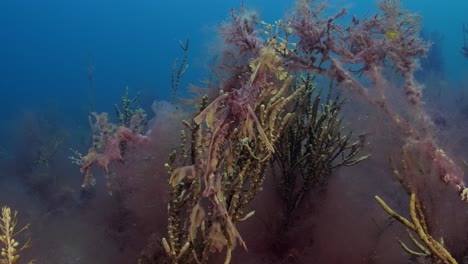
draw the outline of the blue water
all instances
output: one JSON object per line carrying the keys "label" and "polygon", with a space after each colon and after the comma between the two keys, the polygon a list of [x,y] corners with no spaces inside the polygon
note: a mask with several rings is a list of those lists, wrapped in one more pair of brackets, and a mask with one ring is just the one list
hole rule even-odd
{"label": "blue water", "polygon": [[[189,59],[190,69],[183,81],[185,87],[189,82],[196,83],[206,77],[204,67],[208,61],[207,56],[214,56],[208,49],[215,37],[216,31],[222,20],[228,18],[229,7],[238,7],[240,1],[231,1],[220,3],[216,1],[86,1],[1,1],[0,6],[0,57],[2,62],[0,67],[1,111],[7,115],[13,115],[21,109],[39,105],[46,101],[55,101],[68,110],[78,107],[88,100],[88,66],[92,64],[97,111],[105,111],[117,101],[126,86],[135,91],[140,90],[147,96],[165,98],[171,93],[170,76],[174,59],[182,56],[178,41],[190,38],[190,54]],[[275,9],[265,1],[254,5],[270,7],[265,11],[279,17],[288,4],[275,5]]]}
{"label": "blue water", "polygon": [[[164,99],[171,95],[170,76],[174,59],[182,56],[178,41],[190,38],[189,70],[182,81],[181,91],[190,83],[196,84],[208,77],[206,67],[216,51],[216,35],[218,26],[229,16],[229,9],[240,5],[242,1],[126,1],[94,0],[72,1],[0,1],[0,87],[2,94],[0,101],[0,110],[6,119],[17,114],[22,109],[33,108],[48,102],[56,102],[60,108],[71,113],[89,102],[88,66],[93,65],[95,111],[105,111],[117,101],[127,85],[131,91],[141,90],[146,97]],[[405,6],[423,16],[425,30],[444,32],[444,54],[447,72],[452,79],[462,79],[468,68],[468,61],[460,55],[459,50],[462,43],[461,24],[468,20],[465,16],[468,3],[462,0],[452,1],[449,6],[434,1],[402,1]],[[246,6],[256,8],[261,11],[263,19],[273,21],[291,10],[293,1],[245,1]],[[374,1],[349,1],[337,0],[329,2],[331,10],[347,6],[352,14],[365,14],[370,10],[375,10]]]}

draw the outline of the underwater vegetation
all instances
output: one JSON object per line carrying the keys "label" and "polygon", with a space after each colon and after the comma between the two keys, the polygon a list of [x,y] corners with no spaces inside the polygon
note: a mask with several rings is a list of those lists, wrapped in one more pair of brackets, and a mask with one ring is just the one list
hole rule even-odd
{"label": "underwater vegetation", "polygon": [[16,211],[12,213],[10,208],[5,206],[6,207],[2,207],[2,214],[0,220],[0,230],[2,234],[0,237],[0,242],[2,242],[1,254],[0,263],[11,264],[18,263],[20,257],[19,253],[30,246],[30,240],[28,240],[24,243],[20,244],[17,239],[17,236],[28,228],[28,224],[18,230],[17,228],[17,213]]}
{"label": "underwater vegetation", "polygon": [[[220,27],[223,50],[204,89],[194,87],[194,95],[188,100],[179,97],[180,81],[188,69],[189,41],[179,43],[184,55],[173,64],[171,80],[172,90],[171,103],[158,101],[152,105],[156,117],[149,120],[146,111],[138,105],[139,93],[132,98],[127,87],[119,105],[115,105],[115,114],[92,112],[89,121],[92,133],[81,140],[78,148],[88,148],[85,155],[74,149],[69,159],[79,167],[83,178],[78,198],[71,193],[69,184],[48,176],[53,173],[54,159],[66,138],[50,133],[51,139],[37,142],[38,154],[19,159],[31,165],[27,173],[38,177],[24,177],[23,184],[31,188],[33,194],[52,207],[60,200],[68,200],[71,215],[84,222],[92,218],[94,210],[106,212],[105,228],[101,223],[95,228],[114,243],[110,263],[246,263],[461,263],[466,257],[468,187],[464,183],[463,154],[454,153],[438,140],[438,130],[424,101],[422,85],[415,77],[420,60],[430,49],[430,43],[421,37],[421,18],[407,10],[396,0],[378,0],[378,13],[364,17],[350,16],[345,8],[330,16],[325,2],[297,0],[292,14],[274,22],[262,21],[258,13],[243,8],[231,11],[229,20]],[[31,227],[16,230],[17,215],[4,206],[0,223],[2,248],[0,263],[18,263],[20,253],[31,245],[13,238]],[[440,49],[429,53],[431,61],[425,66],[436,72],[442,71]],[[94,256],[87,258],[77,253],[72,263],[91,263]],[[351,198],[358,192],[370,203],[358,204]],[[100,196],[100,174],[104,174],[106,197]],[[409,216],[397,212],[406,208],[400,197],[409,200]],[[62,194],[57,197],[45,195],[43,189]],[[33,250],[36,240],[33,230],[29,235]],[[441,41],[441,35],[432,35]]]}

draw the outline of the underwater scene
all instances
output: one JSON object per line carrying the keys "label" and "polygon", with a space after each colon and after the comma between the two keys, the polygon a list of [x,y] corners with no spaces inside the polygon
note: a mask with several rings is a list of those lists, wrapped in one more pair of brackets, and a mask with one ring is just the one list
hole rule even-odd
{"label": "underwater scene", "polygon": [[468,2],[458,0],[446,5],[439,1],[379,0],[294,0],[196,1],[128,0],[37,1],[0,1],[0,99],[0,264],[28,263],[49,264],[223,264],[434,263],[441,264],[468,263],[468,153]]}

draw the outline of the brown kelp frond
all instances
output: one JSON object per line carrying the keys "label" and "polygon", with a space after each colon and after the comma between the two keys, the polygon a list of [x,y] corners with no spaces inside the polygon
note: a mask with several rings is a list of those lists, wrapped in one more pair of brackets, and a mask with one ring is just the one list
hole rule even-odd
{"label": "brown kelp frond", "polygon": [[294,78],[283,70],[277,50],[277,41],[271,41],[259,52],[259,56],[250,63],[251,74],[246,78],[243,86],[221,94],[210,103],[205,96],[199,112],[192,122],[185,122],[191,136],[191,141],[187,141],[184,131],[182,135],[182,144],[180,149],[172,154],[166,166],[170,175],[171,197],[169,204],[169,215],[168,238],[163,239],[163,244],[172,263],[206,263],[211,253],[226,251],[225,264],[230,262],[232,252],[238,244],[246,249],[247,246],[236,226],[237,222],[244,221],[253,216],[254,212],[245,212],[246,207],[262,189],[265,170],[275,150],[281,135],[292,115],[285,107],[304,94],[306,87],[303,85],[291,91],[291,83]]}
{"label": "brown kelp frond", "polygon": [[412,192],[410,202],[410,214],[411,220],[409,220],[397,213],[386,204],[379,196],[375,196],[375,198],[382,208],[393,218],[403,224],[412,231],[417,234],[422,242],[420,242],[409,232],[410,239],[420,251],[420,252],[413,250],[400,240],[399,242],[403,249],[410,254],[419,257],[423,257],[430,258],[438,263],[451,264],[457,263],[457,261],[453,258],[448,250],[444,247],[443,240],[439,242],[430,235],[426,217],[424,211],[424,207],[421,201],[417,199],[416,195]]}
{"label": "brown kelp frond", "polygon": [[30,246],[30,242],[29,238],[23,245],[18,241],[16,237],[25,230],[29,228],[29,224],[23,227],[16,231],[17,223],[17,212],[12,213],[9,207],[3,206],[0,219],[0,241],[2,245],[1,250],[0,264],[11,264],[18,263],[20,257],[19,253]]}
{"label": "brown kelp frond", "polygon": [[305,95],[295,100],[293,110],[295,117],[283,133],[272,163],[275,176],[279,179],[279,186],[282,197],[285,203],[288,215],[298,206],[307,192],[312,188],[325,182],[335,168],[354,165],[368,158],[370,155],[359,155],[364,143],[359,140],[354,140],[351,133],[344,133],[343,118],[340,112],[342,101],[338,98],[332,99],[332,86],[329,91],[324,101],[320,91],[317,92],[312,76],[308,75],[297,81],[296,86],[305,87]]}

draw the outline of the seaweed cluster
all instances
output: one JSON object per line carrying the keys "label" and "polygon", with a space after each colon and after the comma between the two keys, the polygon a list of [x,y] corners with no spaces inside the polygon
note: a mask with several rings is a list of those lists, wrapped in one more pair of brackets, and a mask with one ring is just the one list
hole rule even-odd
{"label": "seaweed cluster", "polygon": [[[159,240],[166,255],[164,263],[209,263],[213,256],[222,254],[224,263],[230,263],[235,249],[240,246],[246,250],[248,246],[238,228],[238,223],[256,216],[252,202],[262,190],[265,178],[270,175],[279,181],[278,191],[286,217],[290,218],[311,190],[324,186],[336,168],[354,165],[368,158],[369,154],[361,154],[366,139],[354,137],[343,123],[344,118],[340,111],[344,101],[335,95],[336,90],[347,92],[380,114],[401,137],[401,155],[395,175],[411,196],[411,222],[396,213],[379,198],[376,199],[390,215],[418,234],[424,244],[409,236],[423,253],[412,251],[402,242],[403,248],[411,254],[422,255],[446,263],[455,262],[442,243],[432,237],[423,207],[424,199],[416,200],[416,193],[430,192],[421,185],[419,164],[427,165],[433,176],[453,187],[463,200],[467,200],[468,192],[463,180],[463,172],[452,157],[441,148],[433,135],[433,125],[423,106],[421,85],[414,78],[419,56],[424,55],[430,45],[419,37],[420,17],[402,8],[400,2],[395,0],[382,0],[378,2],[379,13],[364,19],[353,18],[346,27],[337,22],[348,14],[345,8],[330,17],[325,17],[326,4],[303,0],[297,2],[295,13],[285,20],[278,20],[271,24],[260,20],[258,14],[244,9],[232,10],[230,23],[224,24],[221,30],[226,46],[220,68],[224,71],[212,90],[211,96],[203,95],[198,98],[198,109],[191,120],[183,121],[180,147],[171,153],[166,164],[169,186],[167,235]],[[94,144],[86,156],[81,158],[82,172],[85,176],[83,187],[87,187],[92,179],[90,168],[94,164],[101,166],[110,178],[108,167],[113,161],[123,161],[127,144],[144,145],[151,140],[143,132],[145,116],[141,111],[126,111],[134,100],[125,99],[123,112],[116,107],[120,125],[109,124],[107,114],[93,114],[97,121],[91,123],[95,137]],[[407,109],[404,113],[388,99],[389,86],[386,72],[389,68],[399,81]],[[185,72],[188,42],[181,46],[185,54],[180,65],[175,64],[172,77],[173,97],[176,97],[180,79]],[[315,77],[327,79],[331,86],[322,99],[322,89],[316,90]],[[154,259],[141,257],[139,263],[155,263]]]}

